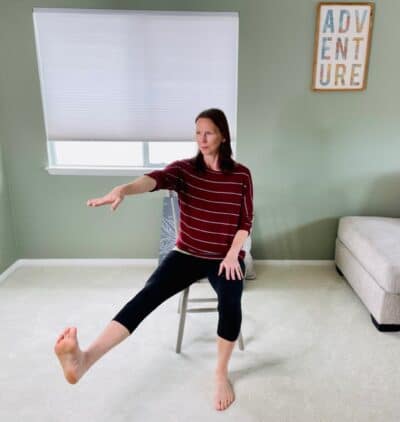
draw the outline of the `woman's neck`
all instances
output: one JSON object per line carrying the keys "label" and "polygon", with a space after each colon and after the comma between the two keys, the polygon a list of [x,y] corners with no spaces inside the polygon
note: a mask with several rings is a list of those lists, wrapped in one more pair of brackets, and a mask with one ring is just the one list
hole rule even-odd
{"label": "woman's neck", "polygon": [[219,157],[217,153],[215,156],[205,155],[203,155],[203,157],[206,167],[212,170],[218,171],[220,170],[219,163]]}

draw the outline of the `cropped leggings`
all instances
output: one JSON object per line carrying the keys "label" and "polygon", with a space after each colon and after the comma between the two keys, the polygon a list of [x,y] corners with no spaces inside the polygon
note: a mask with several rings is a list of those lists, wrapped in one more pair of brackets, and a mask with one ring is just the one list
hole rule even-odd
{"label": "cropped leggings", "polygon": [[[241,299],[243,287],[243,280],[227,280],[224,273],[218,276],[219,266],[222,260],[203,259],[177,251],[171,251],[165,258],[148,280],[143,289],[126,304],[113,319],[126,327],[131,334],[144,318],[148,315],[163,302],[177,293],[183,290],[198,280],[207,277],[218,296],[218,311],[219,315],[217,332],[218,336],[230,341],[235,341],[239,335],[242,317],[241,308]],[[238,259],[244,275],[244,260]]]}

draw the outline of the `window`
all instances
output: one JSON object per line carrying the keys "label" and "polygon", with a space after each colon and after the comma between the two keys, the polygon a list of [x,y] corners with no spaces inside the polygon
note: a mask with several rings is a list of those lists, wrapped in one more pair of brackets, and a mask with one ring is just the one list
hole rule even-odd
{"label": "window", "polygon": [[201,110],[212,107],[222,108],[229,121],[234,151],[236,136],[238,34],[238,13],[125,11],[73,9],[52,9],[34,8],[33,13],[36,44],[49,161],[48,172],[74,174],[139,174],[148,168],[159,168],[174,160],[194,155],[197,149],[194,139],[194,118]]}

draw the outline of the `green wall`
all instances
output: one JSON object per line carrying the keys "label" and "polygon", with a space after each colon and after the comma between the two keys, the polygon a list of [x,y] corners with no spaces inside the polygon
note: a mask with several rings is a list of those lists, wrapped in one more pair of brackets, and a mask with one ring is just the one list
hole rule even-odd
{"label": "green wall", "polygon": [[66,7],[132,9],[238,11],[240,16],[238,107],[238,159],[252,169],[255,189],[254,257],[261,259],[333,259],[338,218],[343,215],[373,215],[400,216],[400,177],[399,170],[400,96],[398,79],[400,60],[398,53],[400,1],[392,0],[377,3],[370,61],[368,88],[363,92],[314,93],[310,88],[315,24],[316,0],[252,0],[78,1],[26,1],[2,0],[0,14],[0,45],[2,54],[0,80],[1,98],[7,105],[0,116],[1,134],[7,145],[8,178],[12,181],[11,198],[16,226],[17,252],[19,258],[55,258],[96,257],[147,258],[156,256],[158,247],[162,192],[127,198],[120,208],[113,214],[106,208],[91,209],[84,206],[87,199],[105,194],[115,185],[128,182],[128,177],[72,176],[50,176],[44,169],[47,162],[45,136],[32,26],[32,7]]}
{"label": "green wall", "polygon": [[9,189],[6,178],[6,173],[4,159],[3,143],[0,143],[0,274],[16,260],[16,248],[13,227],[13,223],[9,198]]}

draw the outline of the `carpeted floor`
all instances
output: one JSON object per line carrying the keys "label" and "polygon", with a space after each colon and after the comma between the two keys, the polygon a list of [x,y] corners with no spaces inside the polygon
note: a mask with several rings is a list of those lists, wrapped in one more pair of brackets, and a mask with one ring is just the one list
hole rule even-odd
{"label": "carpeted floor", "polygon": [[[68,385],[52,349],[58,334],[67,326],[77,326],[80,344],[84,349],[116,313],[143,285],[152,268],[147,266],[114,268],[86,267],[42,267],[20,268],[0,285],[0,420],[6,422],[26,421],[49,422],[120,422],[124,421],[157,422],[237,421],[242,422],[321,422],[398,422],[400,418],[400,333],[380,333],[373,326],[368,312],[346,281],[337,274],[332,264],[310,265],[298,264],[273,264],[258,266],[258,280],[248,282],[243,297],[244,318],[242,328],[246,350],[235,349],[230,368],[236,395],[236,402],[225,412],[214,411],[212,403],[217,314],[190,314],[187,318],[181,355],[174,353],[178,325],[177,296],[164,303],[141,324],[133,335],[96,363],[77,385]],[[208,284],[197,284],[191,290],[192,297],[213,294]]]}

